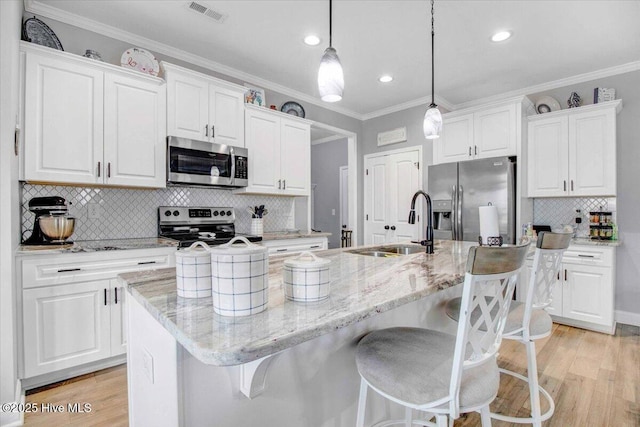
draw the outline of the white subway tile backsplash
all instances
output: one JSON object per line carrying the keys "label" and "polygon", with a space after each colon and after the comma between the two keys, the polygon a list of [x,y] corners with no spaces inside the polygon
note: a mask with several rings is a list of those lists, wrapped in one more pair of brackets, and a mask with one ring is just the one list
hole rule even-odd
{"label": "white subway tile backsplash", "polygon": [[[294,198],[284,197],[237,195],[227,190],[190,187],[172,187],[154,190],[37,185],[24,183],[21,187],[21,215],[23,239],[29,236],[33,226],[34,214],[28,210],[28,202],[32,197],[59,196],[70,202],[69,208],[70,214],[76,218],[76,225],[72,240],[94,240],[153,237],[157,235],[157,206],[219,206],[236,208],[236,230],[240,233],[249,233],[251,228],[251,214],[247,212],[247,206],[264,205],[270,212],[264,218],[264,228],[266,232],[283,230],[293,228],[294,206]],[[89,218],[89,204],[99,204],[99,218]]]}

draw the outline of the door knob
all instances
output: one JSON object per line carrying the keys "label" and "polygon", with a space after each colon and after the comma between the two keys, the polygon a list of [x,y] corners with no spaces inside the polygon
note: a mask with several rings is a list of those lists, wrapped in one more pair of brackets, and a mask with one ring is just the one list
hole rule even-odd
{"label": "door knob", "polygon": [[391,228],[387,225],[385,225],[384,228],[385,230],[389,230]]}
{"label": "door knob", "polygon": [[391,226],[391,228],[390,226],[391,230],[394,230],[395,232],[396,228],[395,226]]}

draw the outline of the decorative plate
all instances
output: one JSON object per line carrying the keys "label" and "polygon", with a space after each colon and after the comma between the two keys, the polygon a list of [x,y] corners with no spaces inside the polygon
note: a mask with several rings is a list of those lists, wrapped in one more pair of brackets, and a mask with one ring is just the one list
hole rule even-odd
{"label": "decorative plate", "polygon": [[302,118],[306,117],[305,116],[305,111],[303,107],[298,103],[293,101],[288,101],[282,105],[281,110],[282,112],[293,115]]}
{"label": "decorative plate", "polygon": [[537,100],[535,106],[536,111],[538,114],[549,113],[547,112],[557,111],[561,109],[560,105],[557,100],[549,96],[543,96]]}
{"label": "decorative plate", "polygon": [[22,34],[22,39],[29,42],[63,51],[64,51],[59,39],[51,29],[45,23],[34,17],[29,19],[28,19],[23,23]]}
{"label": "decorative plate", "polygon": [[140,72],[154,76],[157,76],[159,72],[159,64],[155,57],[149,52],[143,49],[133,47],[126,50],[121,57],[121,66],[133,69]]}

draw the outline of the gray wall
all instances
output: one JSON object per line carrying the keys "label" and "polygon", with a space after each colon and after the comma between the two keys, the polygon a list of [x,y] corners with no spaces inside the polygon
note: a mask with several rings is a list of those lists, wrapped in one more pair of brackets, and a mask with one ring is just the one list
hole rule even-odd
{"label": "gray wall", "polygon": [[[333,233],[329,238],[329,248],[341,247],[340,202],[340,182],[339,167],[347,165],[347,138],[311,146],[311,177],[312,187],[315,186],[314,193],[314,229]],[[335,209],[335,215],[332,215],[332,209]]]}
{"label": "gray wall", "polygon": [[593,88],[597,87],[616,88],[616,99],[622,99],[623,109],[617,117],[617,217],[620,237],[623,245],[617,248],[616,289],[616,310],[633,313],[640,319],[640,190],[639,186],[640,180],[640,71],[633,72],[573,85],[545,92],[530,95],[530,99],[534,101],[543,95],[550,95],[560,102],[562,107],[566,108],[566,101],[573,90],[583,98],[583,105],[593,104]]}

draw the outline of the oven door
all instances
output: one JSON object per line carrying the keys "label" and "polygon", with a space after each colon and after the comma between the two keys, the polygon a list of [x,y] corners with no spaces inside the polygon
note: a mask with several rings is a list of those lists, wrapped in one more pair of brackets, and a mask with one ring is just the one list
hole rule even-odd
{"label": "oven door", "polygon": [[[215,186],[236,187],[242,187],[247,185],[246,172],[247,149],[175,137],[169,137],[167,155],[167,177],[169,183]],[[238,165],[245,168],[245,170],[238,170]]]}

